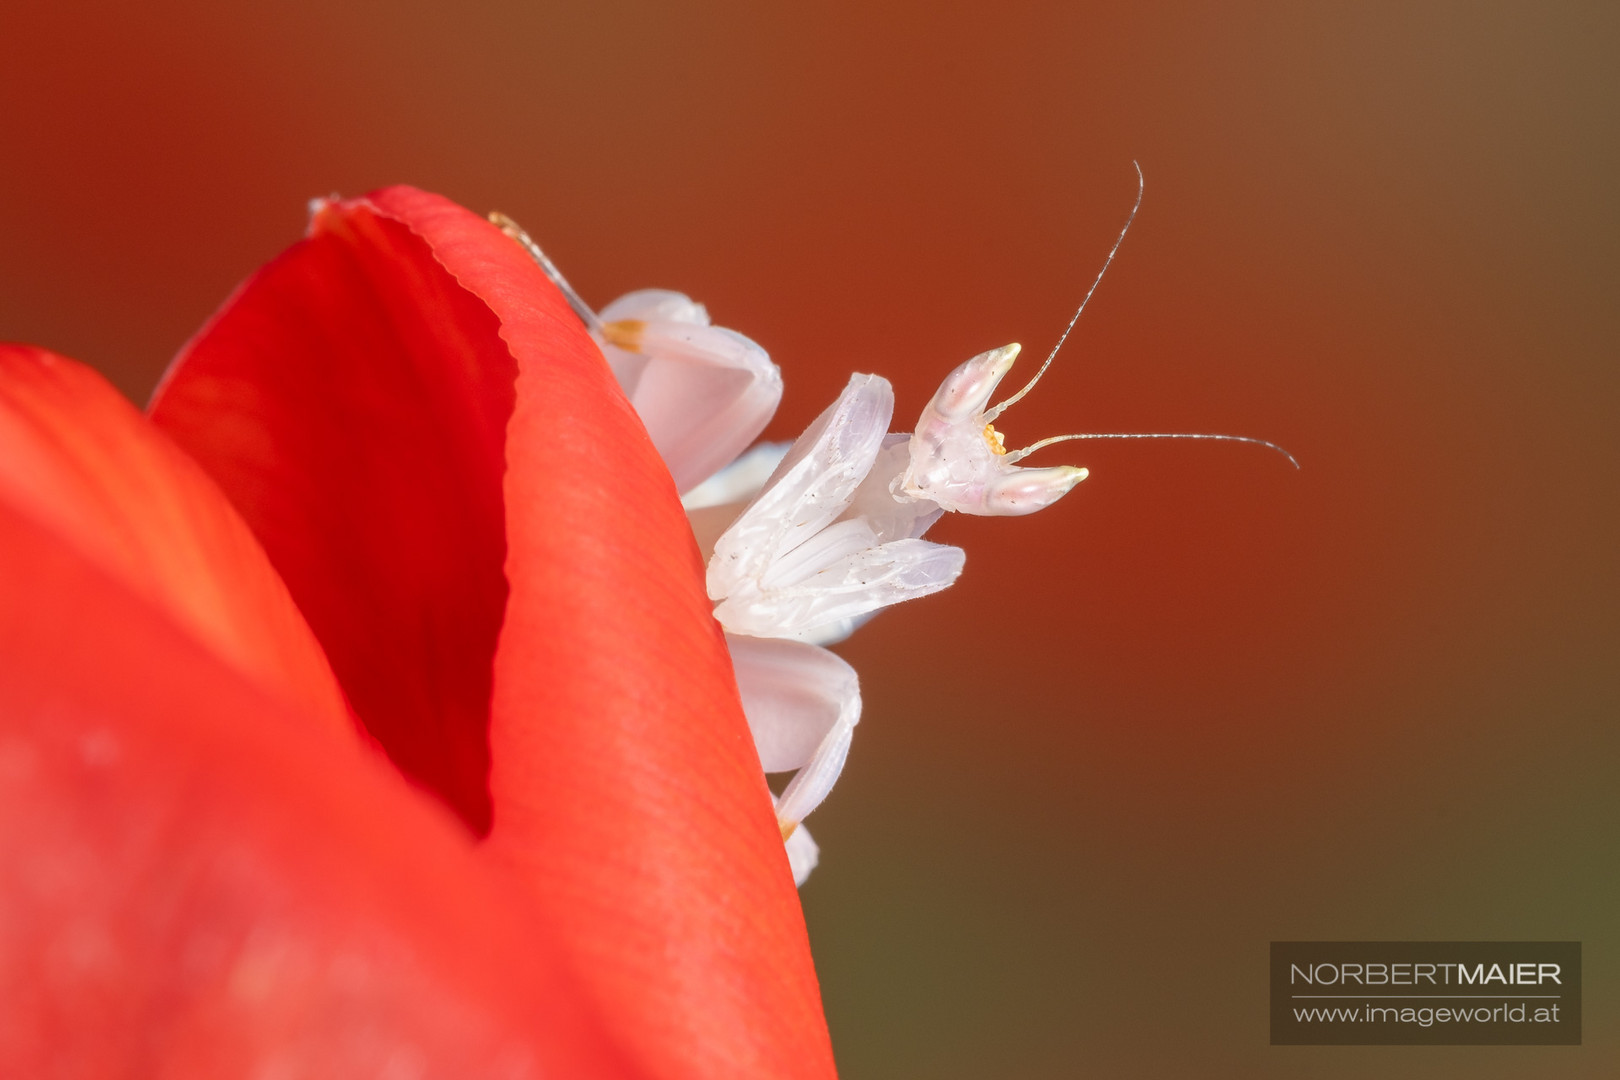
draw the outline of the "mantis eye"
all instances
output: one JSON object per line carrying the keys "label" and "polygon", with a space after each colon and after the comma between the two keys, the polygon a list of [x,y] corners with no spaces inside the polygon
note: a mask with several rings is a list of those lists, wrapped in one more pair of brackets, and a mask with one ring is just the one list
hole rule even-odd
{"label": "mantis eye", "polygon": [[1017,357],[1020,346],[1013,344],[978,355],[950,373],[923,411],[909,446],[911,462],[899,481],[895,494],[915,500],[929,500],[946,510],[984,516],[1011,516],[1031,513],[1054,503],[1088,475],[1087,469],[1064,466],[1032,469],[1017,468],[1016,464],[1029,450],[1007,452],[1003,435],[992,422],[1004,407],[988,408],[989,399]]}
{"label": "mantis eye", "polygon": [[1020,344],[1014,343],[978,355],[954,369],[944,380],[928,406],[940,419],[948,423],[968,422],[984,413],[997,386],[1013,365],[1021,349]]}
{"label": "mantis eye", "polygon": [[892,487],[896,498],[932,502],[945,510],[984,516],[1010,516],[1028,514],[1051,505],[1088,476],[1088,469],[1070,466],[1019,468],[1016,463],[1035,451],[1058,442],[1098,439],[1202,439],[1256,444],[1279,452],[1298,469],[1298,463],[1286,450],[1268,441],[1241,436],[1195,433],[1089,433],[1055,436],[1009,452],[994,422],[1007,409],[1028,394],[1041,379],[1070,335],[1117,253],[1141,205],[1143,182],[1139,165],[1137,199],[1098,274],[1051,352],[1028,383],[999,404],[988,408],[991,395],[1014,362],[1020,347],[1014,344],[979,354],[950,373],[923,411],[910,444],[910,463]]}

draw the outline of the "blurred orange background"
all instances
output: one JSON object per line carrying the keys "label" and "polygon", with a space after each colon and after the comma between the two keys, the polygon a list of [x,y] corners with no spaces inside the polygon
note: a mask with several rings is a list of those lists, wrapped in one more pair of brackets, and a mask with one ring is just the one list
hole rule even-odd
{"label": "blurred orange background", "polygon": [[[1010,445],[1072,431],[1230,431],[1286,444],[1304,469],[1254,447],[1202,443],[1074,443],[1041,452],[1093,472],[1061,505],[1029,520],[949,520],[935,531],[970,555],[957,588],[884,615],[840,649],[862,671],[867,709],[844,780],[812,822],[824,862],[802,893],[845,1077],[1600,1077],[1620,1074],[1620,793],[1620,498],[1620,10],[1611,4],[583,4],[161,0],[143,5],[7,0],[0,17],[0,338],[32,341],[93,363],[142,401],[167,359],[244,275],[299,236],[308,197],[406,182],[518,218],[597,305],[638,286],[680,288],[773,352],[788,388],[772,437],[793,436],[857,369],[892,379],[904,428],[948,369],[980,350],[1017,339],[1038,363],[1097,271],[1146,172],[1144,209],[1070,343],[1039,390],[1003,419]],[[1266,943],[1275,939],[1581,939],[1586,947],[1584,1047],[1268,1047]]]}

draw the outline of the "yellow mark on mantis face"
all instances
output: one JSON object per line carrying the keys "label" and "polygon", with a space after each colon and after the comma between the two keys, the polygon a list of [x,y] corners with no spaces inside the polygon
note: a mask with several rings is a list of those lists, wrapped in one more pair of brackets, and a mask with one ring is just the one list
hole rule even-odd
{"label": "yellow mark on mantis face", "polygon": [[984,436],[992,451],[998,455],[1004,455],[1008,453],[1004,444],[1004,435],[996,430],[992,424],[986,423],[984,430]]}

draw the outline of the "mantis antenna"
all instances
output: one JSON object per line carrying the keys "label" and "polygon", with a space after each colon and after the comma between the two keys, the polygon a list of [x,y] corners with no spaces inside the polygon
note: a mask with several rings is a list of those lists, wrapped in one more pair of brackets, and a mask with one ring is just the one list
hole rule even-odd
{"label": "mantis antenna", "polygon": [[560,290],[572,309],[589,330],[600,331],[603,325],[597,315],[583,300],[528,233],[511,218],[499,211],[492,211],[488,216],[490,221],[499,228],[501,232],[522,246],[547,276]]}
{"label": "mantis antenna", "polygon": [[985,414],[985,422],[991,422],[1009,407],[1029,393],[1039,381],[1053,361],[1074,328],[1111,264],[1134,220],[1141,205],[1145,184],[1139,163],[1132,161],[1138,177],[1138,190],[1135,202],[1100,271],[1058,341],[1034,376],[1025,386],[1010,397],[994,407]]}
{"label": "mantis antenna", "polygon": [[1005,460],[1010,463],[1015,462],[1044,447],[1057,443],[1076,440],[1103,439],[1200,439],[1246,443],[1257,445],[1278,452],[1288,460],[1296,469],[1300,469],[1299,462],[1289,451],[1277,444],[1257,438],[1222,434],[1192,433],[1085,433],[1058,436],[1042,439],[1027,447],[1008,453]]}
{"label": "mantis antenna", "polygon": [[[1040,380],[1070,335],[1115,257],[1141,206],[1145,184],[1139,162],[1132,161],[1138,177],[1138,189],[1135,202],[1103,265],[1056,344],[1032,379],[1017,392],[985,413],[983,419],[991,423],[1005,410],[1028,394]],[[1297,470],[1300,466],[1296,458],[1284,448],[1269,441],[1251,437],[1203,433],[1085,433],[1050,437],[1007,454],[1005,460],[1009,465],[1044,447],[1065,441],[1100,439],[1199,439],[1253,444],[1278,452]]]}

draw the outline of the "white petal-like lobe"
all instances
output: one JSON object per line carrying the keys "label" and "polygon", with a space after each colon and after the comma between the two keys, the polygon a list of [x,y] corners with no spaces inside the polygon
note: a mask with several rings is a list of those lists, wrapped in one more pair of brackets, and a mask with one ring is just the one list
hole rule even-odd
{"label": "white petal-like lobe", "polygon": [[735,590],[762,579],[771,563],[836,520],[844,512],[858,486],[867,476],[882,445],[893,408],[893,393],[888,381],[878,376],[855,374],[838,399],[794,443],[758,496],[718,541],[708,571],[709,597],[721,601]]}
{"label": "white petal-like lobe", "polygon": [[819,848],[805,827],[801,825],[786,840],[786,850],[796,886],[802,887],[810,874],[819,863]]}
{"label": "white petal-like lobe", "polygon": [[734,460],[764,430],[781,399],[781,374],[764,349],[736,331],[709,325],[706,310],[683,295],[659,290],[645,290],[616,300],[600,313],[607,330],[615,330],[612,341],[598,336],[600,347],[675,480],[678,491],[686,492]]}
{"label": "white petal-like lobe", "polygon": [[[598,319],[604,323],[627,321],[645,322],[664,321],[710,326],[710,319],[704,306],[683,294],[667,290],[649,289],[632,292],[613,301],[598,313]],[[594,335],[624,392],[634,400],[635,392],[650,358],[642,353],[619,348]]]}
{"label": "white petal-like lobe", "polygon": [[875,611],[861,616],[841,619],[802,631],[793,635],[793,639],[816,645],[827,646],[839,643],[847,639],[858,629],[876,615]]}
{"label": "white petal-like lobe", "polygon": [[766,773],[796,770],[808,764],[819,746],[834,728],[855,726],[862,708],[857,674],[849,664],[827,650],[797,641],[727,635],[727,639],[746,715]]}
{"label": "white petal-like lobe", "polygon": [[853,735],[853,727],[840,725],[833,728],[825,737],[808,764],[795,775],[777,800],[777,815],[780,822],[798,824],[822,802],[835,784],[846,762]]}
{"label": "white petal-like lobe", "polygon": [[796,583],[769,590],[744,583],[715,608],[715,616],[729,632],[765,636],[793,637],[845,619],[852,619],[889,605],[939,592],[957,580],[966,559],[962,549],[920,540],[905,539],[866,549],[834,561],[816,573]]}
{"label": "white petal-like lobe", "polygon": [[791,444],[784,442],[766,442],[758,444],[682,496],[682,506],[689,512],[737,503],[739,514],[743,505],[755,498],[785,456]]}
{"label": "white petal-like lobe", "polygon": [[870,525],[864,520],[857,518],[841,520],[820,530],[783,554],[769,566],[759,583],[763,589],[773,591],[801,583],[823,572],[828,567],[842,560],[880,546],[880,542]]}
{"label": "white petal-like lobe", "polygon": [[634,320],[646,322],[665,321],[707,326],[712,322],[704,305],[679,292],[659,289],[646,289],[632,292],[612,301],[597,314],[603,323],[627,320]]}

